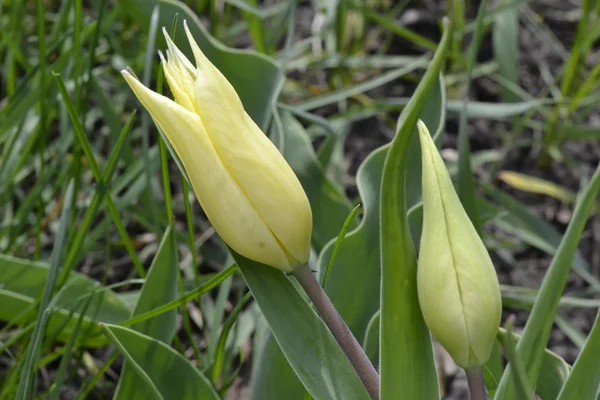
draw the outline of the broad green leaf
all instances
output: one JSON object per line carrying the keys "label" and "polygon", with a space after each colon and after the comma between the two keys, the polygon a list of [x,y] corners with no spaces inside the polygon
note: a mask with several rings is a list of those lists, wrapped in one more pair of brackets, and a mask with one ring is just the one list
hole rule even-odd
{"label": "broad green leaf", "polygon": [[598,393],[598,389],[600,384],[600,363],[598,363],[598,354],[600,354],[600,313],[598,313],[595,322],[577,359],[570,374],[565,382],[559,395],[557,400],[584,399],[595,399]]}
{"label": "broad green leaf", "polygon": [[315,400],[350,400],[369,399],[367,392],[339,346],[326,326],[289,279],[279,270],[249,260],[231,251],[257,303],[266,319],[275,338],[289,363],[304,386]]}
{"label": "broad green leaf", "polygon": [[[537,382],[538,376],[543,355],[552,328],[554,317],[567,281],[573,259],[576,253],[578,244],[590,213],[596,201],[596,197],[600,188],[600,166],[594,174],[590,183],[579,199],[570,223],[543,281],[539,293],[523,332],[522,337],[517,346],[517,351],[525,364],[530,381]],[[495,397],[499,400],[514,398],[515,392],[511,369],[506,369]]]}
{"label": "broad green leaf", "polygon": [[[282,138],[283,154],[286,159],[298,177],[309,199],[313,215],[313,229],[312,242],[317,254],[333,238],[337,236],[346,218],[352,209],[352,205],[342,190],[327,177],[317,158],[307,134],[301,124],[288,112],[281,112],[280,115],[283,132]],[[350,227],[355,227],[357,223],[352,223]]]}
{"label": "broad green leaf", "polygon": [[[64,327],[58,336],[58,340],[66,342],[75,325],[79,315],[77,311],[90,295],[92,299],[85,313],[81,329],[87,334],[80,338],[84,347],[100,347],[106,345],[106,340],[98,330],[97,325],[98,321],[106,321],[112,323],[118,323],[128,318],[130,311],[127,307],[113,291],[104,289],[100,284],[79,273],[71,272],[65,286],[53,297],[54,309],[49,320],[47,332],[57,332],[60,327]],[[46,263],[34,262],[0,254],[0,320],[17,324],[23,324],[31,317],[29,313],[45,283],[48,277],[49,267]]]}
{"label": "broad green leaf", "polygon": [[513,371],[517,396],[518,399],[525,400],[534,400],[534,389],[527,375],[523,361],[516,351],[516,347],[515,340],[513,336],[514,322],[514,316],[508,319],[505,325],[506,329],[500,329],[497,338],[501,343],[507,358],[510,362],[507,368]]}
{"label": "broad green leaf", "polygon": [[[302,126],[289,112],[284,110],[276,113],[271,138],[278,146],[298,177],[310,201],[313,214],[313,227],[312,244],[316,252],[320,252],[327,242],[338,234],[340,229],[352,207],[342,190],[327,177],[314,151],[308,135]],[[273,335],[269,332],[262,341],[259,356],[262,362],[254,364],[251,395],[254,400],[280,397],[304,399],[306,391],[280,349]],[[352,221],[351,228],[356,227],[356,222]]]}
{"label": "broad green leaf", "polygon": [[[518,85],[519,32],[519,9],[516,4],[511,8],[509,8],[495,16],[492,31],[494,57],[498,66],[498,74],[504,78],[509,82]],[[515,93],[502,86],[502,98],[505,103],[512,103],[519,100]],[[501,3],[509,3],[505,0]]]}
{"label": "broad green leaf", "polygon": [[[357,339],[362,342],[367,325],[374,314],[379,308],[380,270],[379,232],[380,228],[379,215],[380,189],[384,162],[390,145],[385,145],[371,153],[360,166],[357,175],[357,184],[364,210],[364,214],[360,225],[353,231],[347,234],[338,252],[325,290],[341,315]],[[443,78],[440,76],[427,95],[424,107],[420,114],[420,118],[431,126],[436,140],[441,142],[445,120],[443,86]],[[416,134],[409,143],[408,165],[412,166],[407,172],[406,190],[409,209],[421,199],[421,177],[420,148]],[[319,270],[322,276],[326,269],[336,241],[331,240],[319,257]],[[411,235],[416,243],[421,237]],[[421,223],[415,219],[416,225]]]}
{"label": "broad green leaf", "polygon": [[558,395],[571,371],[571,366],[562,358],[550,350],[546,349],[544,353],[542,364],[539,373],[536,388],[537,395],[543,400],[557,400]]}
{"label": "broad green leaf", "polygon": [[[552,351],[545,349],[537,383],[536,392],[542,400],[556,400],[561,389],[571,370],[571,366],[562,358]],[[493,380],[498,383],[500,382],[503,369],[501,369],[498,374],[496,370],[487,370],[493,374]],[[518,342],[521,337],[520,335],[513,333],[514,340]],[[496,386],[492,387],[488,386],[488,390],[492,392],[496,390]]]}
{"label": "broad green leaf", "polygon": [[184,357],[163,342],[125,327],[108,324],[101,324],[101,328],[107,337],[120,351],[140,379],[136,394],[145,400],[159,399],[170,400],[194,399],[211,400],[221,400],[206,377],[202,374]]}
{"label": "broad green leaf", "polygon": [[[255,122],[264,129],[269,121],[270,107],[278,93],[278,88],[283,75],[278,65],[271,59],[253,51],[232,49],[225,46],[209,35],[198,17],[186,4],[177,0],[123,0],[119,2],[122,11],[136,20],[142,27],[149,28],[150,22],[150,17],[155,6],[159,5],[159,26],[171,27],[175,16],[178,15],[179,20],[185,20],[197,43],[208,58],[225,76],[230,82],[240,97],[246,110]],[[184,52],[193,61],[192,53],[182,28],[178,29],[174,40],[180,50]],[[167,46],[160,32],[156,42],[158,47]]]}
{"label": "broad green leaf", "polygon": [[286,400],[305,400],[306,390],[287,360],[270,330],[268,329],[260,339],[261,342],[258,348],[257,359],[253,365],[251,384],[251,392],[250,399],[254,400],[277,399],[285,397]]}
{"label": "broad green leaf", "polygon": [[[175,299],[177,295],[177,277],[178,271],[177,250],[172,225],[166,230],[144,283],[135,308],[132,314],[133,317],[152,310]],[[176,308],[152,318],[132,325],[132,329],[165,343],[169,345],[176,331]],[[127,362],[122,371],[114,399],[146,399],[150,394],[141,389],[145,386],[143,381]]]}
{"label": "broad green leaf", "polygon": [[407,153],[412,133],[428,94],[438,79],[452,35],[449,20],[445,19],[443,37],[434,57],[418,86],[411,100],[400,116],[396,136],[391,145],[384,165],[381,189],[381,207],[380,211],[381,231],[381,328],[380,332],[381,354],[380,364],[382,400],[395,399],[401,392],[406,398],[435,399],[439,398],[437,377],[430,335],[422,316],[418,302],[416,282],[416,259],[407,217],[406,176],[408,155]]}

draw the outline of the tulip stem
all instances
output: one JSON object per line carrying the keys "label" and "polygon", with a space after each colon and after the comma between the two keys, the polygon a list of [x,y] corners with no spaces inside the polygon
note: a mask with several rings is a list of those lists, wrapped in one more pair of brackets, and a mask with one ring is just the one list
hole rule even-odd
{"label": "tulip stem", "polygon": [[471,397],[471,400],[486,400],[487,396],[485,384],[484,380],[483,367],[479,367],[469,370],[465,370],[466,374]]}
{"label": "tulip stem", "polygon": [[325,323],[344,352],[366,389],[371,399],[375,400],[379,400],[379,391],[380,381],[378,373],[351,332],[346,324],[337,311],[308,266],[307,264],[294,269],[293,274],[302,286],[309,297]]}

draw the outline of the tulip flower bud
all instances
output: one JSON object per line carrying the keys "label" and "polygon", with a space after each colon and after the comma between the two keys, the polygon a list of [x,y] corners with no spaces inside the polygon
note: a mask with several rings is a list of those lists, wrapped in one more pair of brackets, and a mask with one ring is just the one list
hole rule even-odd
{"label": "tulip flower bud", "polygon": [[202,52],[194,40],[186,24],[185,28],[196,62],[195,67],[176,46],[164,30],[168,46],[165,57],[160,53],[165,75],[175,101],[148,89],[125,69],[122,74],[133,91],[163,132],[182,163],[195,193],[204,211],[221,238],[235,251],[245,257],[288,272],[298,265],[306,263],[309,257],[312,226],[312,214],[306,194],[296,176],[281,154],[246,112],[235,90],[229,82]]}
{"label": "tulip flower bud", "polygon": [[490,257],[476,230],[462,206],[443,161],[424,123],[419,120],[418,125],[422,156],[423,220],[417,275],[418,298],[424,319],[434,337],[448,352],[458,366],[467,369],[483,365],[488,359],[499,327],[501,316],[501,297],[498,279]]}

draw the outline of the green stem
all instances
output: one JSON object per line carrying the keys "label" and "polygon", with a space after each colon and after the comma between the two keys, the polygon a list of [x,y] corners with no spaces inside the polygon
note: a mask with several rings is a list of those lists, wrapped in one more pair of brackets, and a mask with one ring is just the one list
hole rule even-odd
{"label": "green stem", "polygon": [[486,400],[487,398],[486,389],[484,380],[483,367],[479,367],[469,370],[465,370],[466,372],[471,398],[471,400]]}
{"label": "green stem", "polygon": [[377,372],[340,315],[339,314],[313,274],[307,264],[294,269],[293,274],[302,286],[309,297],[325,323],[344,352],[368,392],[372,400],[379,400],[379,392],[380,380]]}

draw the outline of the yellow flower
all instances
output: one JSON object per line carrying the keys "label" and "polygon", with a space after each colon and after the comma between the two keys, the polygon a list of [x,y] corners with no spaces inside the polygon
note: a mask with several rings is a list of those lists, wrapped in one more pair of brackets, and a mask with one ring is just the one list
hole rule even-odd
{"label": "yellow flower", "polygon": [[419,120],[418,125],[422,154],[423,212],[424,216],[418,264],[417,281],[419,302],[423,316],[432,334],[449,353],[457,365],[463,368],[470,368],[482,365],[488,360],[501,319],[501,296],[497,276],[488,252],[460,202],[443,161],[424,123]]}
{"label": "yellow flower", "polygon": [[176,46],[163,28],[168,46],[165,57],[160,54],[166,78],[176,101],[149,90],[125,69],[122,74],[133,91],[165,135],[181,161],[200,204],[219,235],[235,251],[245,257],[288,272],[295,266],[308,262],[312,224],[312,214],[307,197],[295,174],[277,149],[245,111],[239,97],[229,82],[202,52],[185,24],[185,30],[196,61],[195,67]]}

